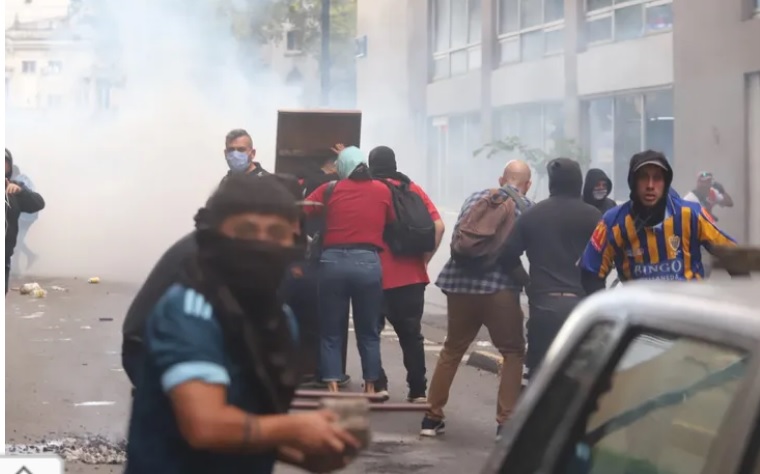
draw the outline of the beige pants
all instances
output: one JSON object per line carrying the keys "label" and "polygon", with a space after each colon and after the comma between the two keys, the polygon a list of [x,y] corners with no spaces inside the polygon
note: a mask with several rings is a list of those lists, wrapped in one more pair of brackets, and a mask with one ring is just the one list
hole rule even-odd
{"label": "beige pants", "polygon": [[518,292],[510,290],[504,290],[491,294],[447,294],[447,315],[448,323],[446,340],[441,351],[429,388],[428,399],[431,407],[427,414],[429,418],[441,421],[444,417],[444,408],[448,400],[450,388],[458,368],[465,353],[474,340],[483,324],[487,328],[493,344],[504,358],[498,392],[497,413],[496,420],[498,424],[503,424],[511,414],[520,394],[525,346],[523,315]]}

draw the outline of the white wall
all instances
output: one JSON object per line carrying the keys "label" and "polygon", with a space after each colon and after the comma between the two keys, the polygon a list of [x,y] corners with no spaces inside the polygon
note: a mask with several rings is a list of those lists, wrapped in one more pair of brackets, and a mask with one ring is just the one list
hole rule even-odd
{"label": "white wall", "polygon": [[394,149],[400,170],[415,178],[424,170],[424,160],[419,148],[424,142],[424,135],[416,133],[417,127],[410,94],[413,75],[420,71],[410,71],[411,58],[418,52],[410,48],[414,18],[411,2],[400,0],[359,0],[357,10],[357,36],[367,36],[367,55],[357,59],[357,108],[362,111],[362,146],[368,151],[377,145],[385,145]]}
{"label": "white wall", "polygon": [[[6,54],[5,63],[7,69],[13,69],[8,75],[10,79],[8,95],[8,106],[19,108],[46,107],[48,95],[57,95],[62,96],[64,101],[71,101],[76,100],[79,84],[78,79],[89,73],[93,59],[91,54],[88,50],[74,46],[68,48],[58,45],[51,47],[47,45],[42,45],[37,49],[17,48]],[[61,74],[55,75],[47,75],[43,73],[50,60],[61,62],[63,68]],[[32,74],[23,74],[22,61],[36,61],[36,72]]]}
{"label": "white wall", "polygon": [[64,16],[68,13],[68,8],[71,0],[33,0],[31,4],[26,4],[24,0],[5,0],[5,22],[6,28],[13,23],[17,15],[19,20],[23,22],[28,21],[33,21],[48,18]]}
{"label": "white wall", "polygon": [[493,72],[491,84],[492,90],[492,106],[497,107],[513,104],[549,101],[561,101],[564,97],[565,88],[564,55],[558,55],[541,60],[524,62],[501,67]]}
{"label": "white wall", "polygon": [[427,87],[427,116],[454,115],[461,114],[479,110],[481,101],[481,70],[471,70],[467,74],[444,80],[440,80],[430,83]]}
{"label": "white wall", "polygon": [[673,68],[673,33],[661,33],[634,40],[589,47],[588,51],[578,54],[578,94],[582,96],[673,84],[674,79]]}

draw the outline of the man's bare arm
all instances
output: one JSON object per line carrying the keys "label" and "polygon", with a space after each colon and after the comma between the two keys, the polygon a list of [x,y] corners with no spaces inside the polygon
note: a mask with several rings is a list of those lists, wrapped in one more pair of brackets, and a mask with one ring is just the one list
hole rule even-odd
{"label": "man's bare arm", "polygon": [[348,444],[358,448],[359,444],[351,435],[334,424],[336,415],[325,411],[288,415],[253,415],[227,403],[227,387],[198,381],[189,381],[173,388],[169,393],[180,432],[187,442],[196,449],[218,451],[262,452],[277,449],[284,446],[290,446],[303,453],[343,453]]}
{"label": "man's bare arm", "polygon": [[197,449],[229,451],[246,451],[261,452],[273,449],[287,442],[292,431],[292,423],[286,415],[255,416],[226,403],[226,386],[209,384],[199,381],[190,381],[173,388],[169,393],[181,434],[190,445]]}

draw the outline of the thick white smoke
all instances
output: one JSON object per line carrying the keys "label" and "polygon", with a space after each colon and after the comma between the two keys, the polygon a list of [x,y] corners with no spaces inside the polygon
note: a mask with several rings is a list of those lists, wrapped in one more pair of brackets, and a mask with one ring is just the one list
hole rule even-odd
{"label": "thick white smoke", "polygon": [[[29,272],[36,275],[99,277],[124,281],[140,281],[168,245],[192,228],[194,214],[227,171],[222,152],[226,132],[234,128],[244,128],[251,132],[260,162],[272,169],[277,109],[298,107],[300,91],[286,86],[257,62],[258,45],[242,43],[231,34],[230,20],[217,15],[218,2],[177,0],[106,0],[92,3],[99,6],[89,33],[94,36],[93,50],[103,67],[115,66],[125,78],[124,87],[113,92],[112,102],[117,112],[96,114],[71,107],[43,114],[8,110],[6,124],[7,143],[23,173],[29,176],[48,204],[29,233],[28,245],[41,256]],[[91,66],[90,61],[61,48],[60,55],[64,60],[63,76],[72,89]],[[250,8],[251,1],[236,5],[231,6]]]}

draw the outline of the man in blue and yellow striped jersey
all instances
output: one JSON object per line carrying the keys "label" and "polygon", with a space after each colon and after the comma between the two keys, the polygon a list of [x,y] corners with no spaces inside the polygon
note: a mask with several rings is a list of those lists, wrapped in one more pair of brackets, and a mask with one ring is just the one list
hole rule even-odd
{"label": "man in blue and yellow striped jersey", "polygon": [[699,204],[686,201],[669,191],[673,177],[672,168],[663,154],[650,150],[633,155],[630,164],[628,181],[631,192],[630,200],[607,211],[597,226],[579,262],[582,272],[582,280],[585,291],[590,294],[605,287],[605,280],[613,267],[617,269],[620,281],[639,280],[699,280],[705,276],[701,253],[702,245],[709,251],[714,246],[734,246],[735,241],[716,227],[706,215]]}

